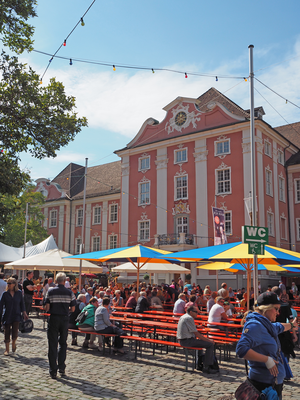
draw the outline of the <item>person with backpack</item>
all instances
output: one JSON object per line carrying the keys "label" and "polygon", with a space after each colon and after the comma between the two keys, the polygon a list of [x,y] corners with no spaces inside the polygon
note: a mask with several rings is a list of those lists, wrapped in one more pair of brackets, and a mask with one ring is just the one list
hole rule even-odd
{"label": "person with backpack", "polygon": [[[76,324],[76,319],[86,305],[86,298],[84,294],[80,294],[76,300],[76,303],[74,312],[70,313],[69,318],[69,324],[68,329],[78,329],[77,325]],[[79,335],[75,332],[72,332],[72,345],[77,345],[77,335]]]}
{"label": "person with backpack", "polygon": [[[91,332],[95,331],[94,328],[95,313],[98,306],[98,301],[97,297],[92,297],[89,302],[89,304],[85,307],[83,309],[76,319],[78,329],[83,332]],[[96,335],[87,334],[83,343],[83,347],[87,347],[89,348],[101,350],[102,348],[102,342],[98,340],[98,346],[94,344],[95,338],[96,340]]]}

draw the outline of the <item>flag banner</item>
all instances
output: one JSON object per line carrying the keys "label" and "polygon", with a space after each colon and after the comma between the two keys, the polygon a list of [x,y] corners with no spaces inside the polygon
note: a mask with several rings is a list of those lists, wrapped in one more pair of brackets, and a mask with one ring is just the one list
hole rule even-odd
{"label": "flag banner", "polygon": [[212,207],[213,220],[214,232],[214,245],[218,245],[227,243],[227,239],[225,231],[225,213],[223,209],[215,208],[217,207]]}

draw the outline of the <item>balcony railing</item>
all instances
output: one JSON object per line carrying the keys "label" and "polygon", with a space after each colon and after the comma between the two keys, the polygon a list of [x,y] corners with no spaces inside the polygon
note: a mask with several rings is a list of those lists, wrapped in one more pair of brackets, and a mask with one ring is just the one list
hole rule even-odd
{"label": "balcony railing", "polygon": [[183,244],[194,245],[194,235],[192,234],[180,233],[182,234],[171,233],[173,234],[169,234],[157,235],[157,244],[160,245],[168,245]]}

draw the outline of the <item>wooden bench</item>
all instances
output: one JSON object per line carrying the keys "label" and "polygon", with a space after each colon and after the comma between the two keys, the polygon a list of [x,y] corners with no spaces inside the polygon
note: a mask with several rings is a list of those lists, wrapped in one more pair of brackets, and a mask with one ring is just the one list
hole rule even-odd
{"label": "wooden bench", "polygon": [[39,305],[34,305],[34,303],[31,307],[32,311],[35,311],[37,316],[38,316],[40,312],[44,310],[43,306]]}
{"label": "wooden bench", "polygon": [[[112,334],[98,333],[94,331],[90,332],[87,332],[75,329],[68,329],[69,332],[73,332],[77,333],[88,334],[94,335],[101,336],[105,338],[109,338],[110,340],[110,347],[109,345],[110,350],[109,352],[111,353],[112,342],[112,338],[117,336],[116,334]],[[102,344],[103,352],[103,356],[105,353],[105,340],[103,340]]]}
{"label": "wooden bench", "polygon": [[[184,350],[185,358],[185,370],[188,371],[188,359],[189,351],[193,351],[192,355],[193,355],[192,371],[193,370],[194,370],[196,363],[196,350],[202,350],[201,348],[189,347],[182,347],[179,342],[174,342],[155,339],[135,336],[120,336],[123,338],[135,342],[135,360],[137,357],[138,344],[145,343],[153,344],[153,355],[155,355],[156,344],[157,345],[166,346],[167,350],[167,354],[168,352],[168,347],[182,348]],[[139,346],[140,355],[141,353],[141,346]]]}

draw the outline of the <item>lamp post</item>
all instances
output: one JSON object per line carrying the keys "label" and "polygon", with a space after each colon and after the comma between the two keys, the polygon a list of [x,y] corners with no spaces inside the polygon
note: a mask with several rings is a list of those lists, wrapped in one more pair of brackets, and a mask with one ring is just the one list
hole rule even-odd
{"label": "lamp post", "polygon": [[[83,207],[83,212],[82,231],[82,236],[80,248],[80,254],[84,253],[83,252],[84,245],[85,231],[85,213],[86,193],[86,184],[87,172],[88,158],[86,158],[85,161],[84,183],[84,188]],[[79,290],[81,293],[81,281],[82,265],[82,261],[80,258],[79,273]]]}

